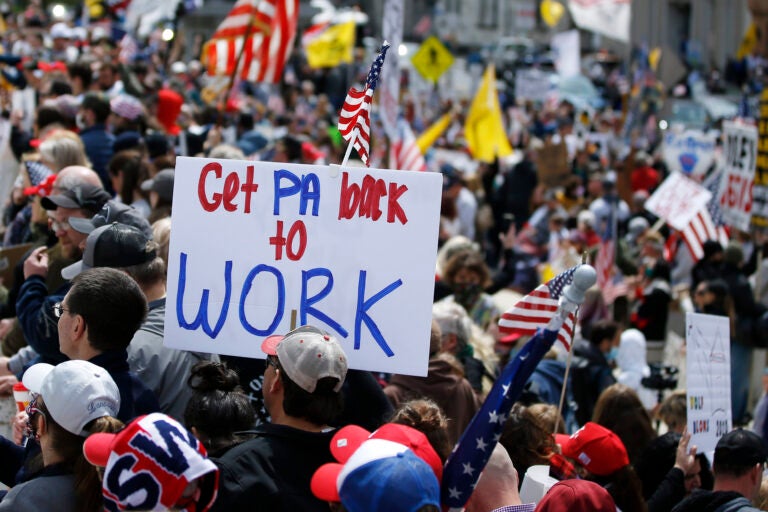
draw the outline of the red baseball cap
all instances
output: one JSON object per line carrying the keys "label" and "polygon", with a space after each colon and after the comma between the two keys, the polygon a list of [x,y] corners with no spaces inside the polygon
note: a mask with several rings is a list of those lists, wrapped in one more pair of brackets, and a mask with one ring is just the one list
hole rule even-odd
{"label": "red baseball cap", "polygon": [[587,480],[570,479],[559,482],[552,487],[538,504],[535,511],[548,512],[613,512],[617,509],[614,501],[606,489],[595,483]]}
{"label": "red baseball cap", "polygon": [[399,444],[409,449],[417,456],[429,465],[437,478],[438,482],[442,480],[443,465],[441,460],[424,433],[409,426],[391,423],[387,423],[372,433],[357,425],[349,425],[340,429],[332,438],[330,449],[338,464],[325,464],[313,477],[311,484],[312,491],[318,498],[327,501],[339,502],[337,479],[345,464],[365,441],[377,439]]}
{"label": "red baseball cap", "polygon": [[629,464],[626,448],[620,438],[610,430],[598,424],[588,421],[583,427],[570,436],[555,434],[555,442],[561,446],[563,455],[578,462],[590,472],[599,476],[606,476]]}

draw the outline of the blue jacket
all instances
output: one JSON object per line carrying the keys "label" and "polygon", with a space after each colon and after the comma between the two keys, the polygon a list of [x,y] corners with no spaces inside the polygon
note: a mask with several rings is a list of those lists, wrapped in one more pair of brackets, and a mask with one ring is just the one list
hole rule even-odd
{"label": "blue jacket", "polygon": [[105,190],[114,196],[114,191],[107,170],[108,164],[113,155],[113,147],[115,136],[108,132],[103,124],[97,124],[80,131],[79,135],[84,144],[86,153],[91,163],[93,169],[100,177]]}
{"label": "blue jacket", "polygon": [[49,295],[45,280],[42,276],[33,275],[26,279],[20,289],[16,304],[16,309],[18,320],[27,343],[40,355],[39,359],[33,362],[44,362],[55,365],[68,359],[59,349],[59,342],[57,326],[58,320],[53,313],[53,304],[62,301],[72,285],[68,283],[63,285],[53,293]]}
{"label": "blue jacket", "polygon": [[157,399],[153,392],[147,388],[129,368],[127,350],[113,350],[104,352],[90,359],[90,362],[105,369],[113,379],[119,388],[121,403],[117,417],[126,424],[135,417],[159,411],[160,407]]}

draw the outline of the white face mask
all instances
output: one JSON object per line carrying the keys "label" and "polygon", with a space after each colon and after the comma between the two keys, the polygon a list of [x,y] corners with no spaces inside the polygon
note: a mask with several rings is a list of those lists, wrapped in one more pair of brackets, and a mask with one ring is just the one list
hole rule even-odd
{"label": "white face mask", "polygon": [[76,116],[76,124],[78,128],[82,130],[82,129],[86,128],[84,114],[80,113],[79,112]]}

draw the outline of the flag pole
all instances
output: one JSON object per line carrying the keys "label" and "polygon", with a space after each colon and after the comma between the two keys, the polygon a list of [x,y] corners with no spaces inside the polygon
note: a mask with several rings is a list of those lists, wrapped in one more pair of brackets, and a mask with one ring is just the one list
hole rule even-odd
{"label": "flag pole", "polygon": [[226,105],[229,100],[233,90],[237,73],[240,68],[240,64],[245,51],[245,48],[248,41],[252,34],[255,17],[255,13],[260,2],[257,2],[255,8],[251,13],[243,40],[243,43],[240,49],[232,72],[229,77],[229,81],[227,87],[227,91],[224,97],[223,105],[221,106],[221,110],[226,110]]}
{"label": "flag pole", "polygon": [[[553,434],[557,434],[560,424],[560,419],[562,415],[566,393],[570,368],[572,364],[573,354],[574,349],[573,344],[576,340],[572,340],[571,347],[568,352],[564,374],[563,384],[559,401],[558,409]],[[587,266],[592,269],[593,274],[595,272],[593,268],[586,264],[587,260],[587,253],[585,250],[582,256],[582,267]],[[574,311],[574,316],[576,323],[578,320],[578,307],[584,300],[582,292],[582,296]],[[591,285],[583,289],[586,291]],[[575,324],[574,326],[574,333],[575,331]],[[557,318],[557,313],[555,318]]]}
{"label": "flag pole", "polygon": [[358,126],[355,126],[351,139],[347,146],[345,154],[340,167],[345,167],[351,154],[351,151],[354,145],[354,142],[359,134],[359,130]]}

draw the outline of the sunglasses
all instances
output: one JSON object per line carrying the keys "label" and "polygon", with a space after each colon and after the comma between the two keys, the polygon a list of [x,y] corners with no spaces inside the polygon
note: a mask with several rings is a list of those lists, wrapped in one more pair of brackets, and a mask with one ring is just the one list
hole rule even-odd
{"label": "sunglasses", "polygon": [[70,310],[65,308],[61,302],[58,302],[53,305],[54,316],[55,314],[56,319],[60,319],[63,314],[63,312],[70,312]]}
{"label": "sunglasses", "polygon": [[34,426],[36,415],[40,415],[47,421],[45,414],[38,406],[38,402],[39,394],[35,394],[25,410],[27,417],[25,436],[28,439],[37,439],[37,432]]}
{"label": "sunglasses", "polygon": [[273,356],[268,356],[266,359],[266,363],[268,366],[272,366],[276,369],[274,370],[279,370],[280,368],[277,358]]}

